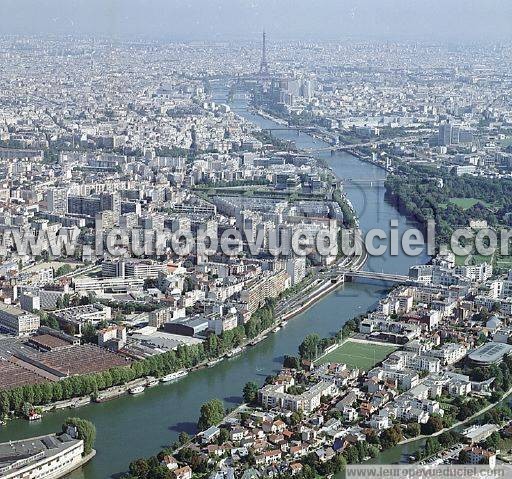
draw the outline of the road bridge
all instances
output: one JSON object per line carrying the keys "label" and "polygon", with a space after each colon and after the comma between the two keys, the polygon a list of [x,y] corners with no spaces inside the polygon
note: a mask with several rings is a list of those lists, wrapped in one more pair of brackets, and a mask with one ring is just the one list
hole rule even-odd
{"label": "road bridge", "polygon": [[359,148],[369,147],[370,148],[375,148],[399,144],[407,144],[416,142],[423,139],[423,136],[411,136],[409,137],[400,137],[396,138],[375,140],[357,143],[331,145],[323,147],[305,149],[304,151],[311,154],[329,151],[333,152],[340,151],[349,151]]}
{"label": "road bridge", "polygon": [[385,273],[366,271],[356,271],[339,268],[332,271],[332,278],[337,277],[342,273],[345,281],[365,283],[376,284],[384,284],[388,286],[393,286],[403,284],[411,284],[411,280],[408,276],[404,275]]}
{"label": "road bridge", "polygon": [[396,274],[384,273],[373,272],[367,271],[345,271],[345,279],[353,282],[374,283],[392,285],[407,284],[411,282],[408,276]]}
{"label": "road bridge", "polygon": [[370,186],[373,186],[384,185],[386,180],[385,178],[369,179],[355,179],[349,178],[347,179],[343,179],[343,183],[346,185]]}

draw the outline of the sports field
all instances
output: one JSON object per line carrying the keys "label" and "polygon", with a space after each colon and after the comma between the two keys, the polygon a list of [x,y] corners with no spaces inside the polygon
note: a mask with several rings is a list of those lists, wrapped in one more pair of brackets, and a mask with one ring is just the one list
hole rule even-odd
{"label": "sports field", "polygon": [[366,371],[372,368],[376,363],[380,362],[388,356],[391,352],[395,351],[398,347],[371,343],[361,343],[348,340],[336,349],[332,351],[318,360],[318,364],[322,364],[328,362],[343,363],[352,368],[358,368]]}

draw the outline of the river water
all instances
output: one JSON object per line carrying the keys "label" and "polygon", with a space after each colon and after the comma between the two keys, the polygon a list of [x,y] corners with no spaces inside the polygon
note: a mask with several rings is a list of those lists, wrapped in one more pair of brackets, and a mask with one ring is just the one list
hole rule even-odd
{"label": "river water", "polygon": [[[70,416],[79,416],[92,421],[97,429],[96,456],[89,464],[69,475],[70,479],[103,479],[121,475],[132,460],[156,454],[159,450],[175,441],[180,431],[194,432],[201,404],[213,398],[222,398],[228,408],[240,404],[243,385],[251,379],[261,384],[266,376],[278,370],[285,354],[297,354],[298,345],[306,335],[312,332],[325,336],[335,333],[350,319],[370,309],[387,293],[381,286],[348,283],[326,297],[307,311],[291,320],[286,326],[240,356],[220,363],[212,368],[194,372],[178,382],[155,387],[136,397],[128,396],[102,404],[92,404],[79,409],[47,413],[41,421],[32,423],[22,420],[11,421],[0,432],[0,442],[41,435],[59,430],[64,420]],[[360,217],[362,230],[379,227],[388,232],[390,219],[397,219],[399,232],[414,225],[384,201],[384,186],[365,182],[364,186],[347,186],[346,191]],[[360,180],[377,180],[386,177],[382,169],[361,161],[346,153],[339,152],[332,156],[328,153],[322,154],[339,177]],[[410,265],[425,262],[427,256],[408,257],[401,253],[393,258],[387,254],[381,257],[368,259],[367,269],[378,272],[406,274]],[[300,149],[322,147],[326,144],[306,134],[297,135],[295,131],[280,131],[275,133],[279,138],[293,140]],[[272,122],[249,112],[247,102],[236,100],[232,106],[238,114],[266,129],[276,125]],[[396,461],[391,450],[382,457],[384,463]],[[401,450],[396,449],[393,454],[400,456]],[[411,451],[418,445],[411,445]],[[224,89],[219,94],[225,95]]]}

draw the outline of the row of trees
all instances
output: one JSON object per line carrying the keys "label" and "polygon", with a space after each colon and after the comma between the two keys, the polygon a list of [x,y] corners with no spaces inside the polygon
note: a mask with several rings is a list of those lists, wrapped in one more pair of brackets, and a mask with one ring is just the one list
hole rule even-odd
{"label": "row of trees", "polygon": [[337,202],[341,209],[343,214],[343,225],[349,228],[352,228],[356,226],[356,219],[353,211],[347,202],[343,197],[340,191],[336,189],[333,195],[333,199]]}

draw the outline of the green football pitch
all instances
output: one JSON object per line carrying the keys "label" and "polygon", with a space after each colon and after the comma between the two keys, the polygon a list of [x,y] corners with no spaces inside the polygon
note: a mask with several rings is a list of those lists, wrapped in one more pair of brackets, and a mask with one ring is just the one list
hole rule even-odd
{"label": "green football pitch", "polygon": [[372,343],[361,343],[348,340],[337,348],[321,358],[317,361],[318,364],[329,363],[344,363],[349,367],[361,369],[367,371],[387,357],[392,352],[398,348],[392,345],[390,346]]}

